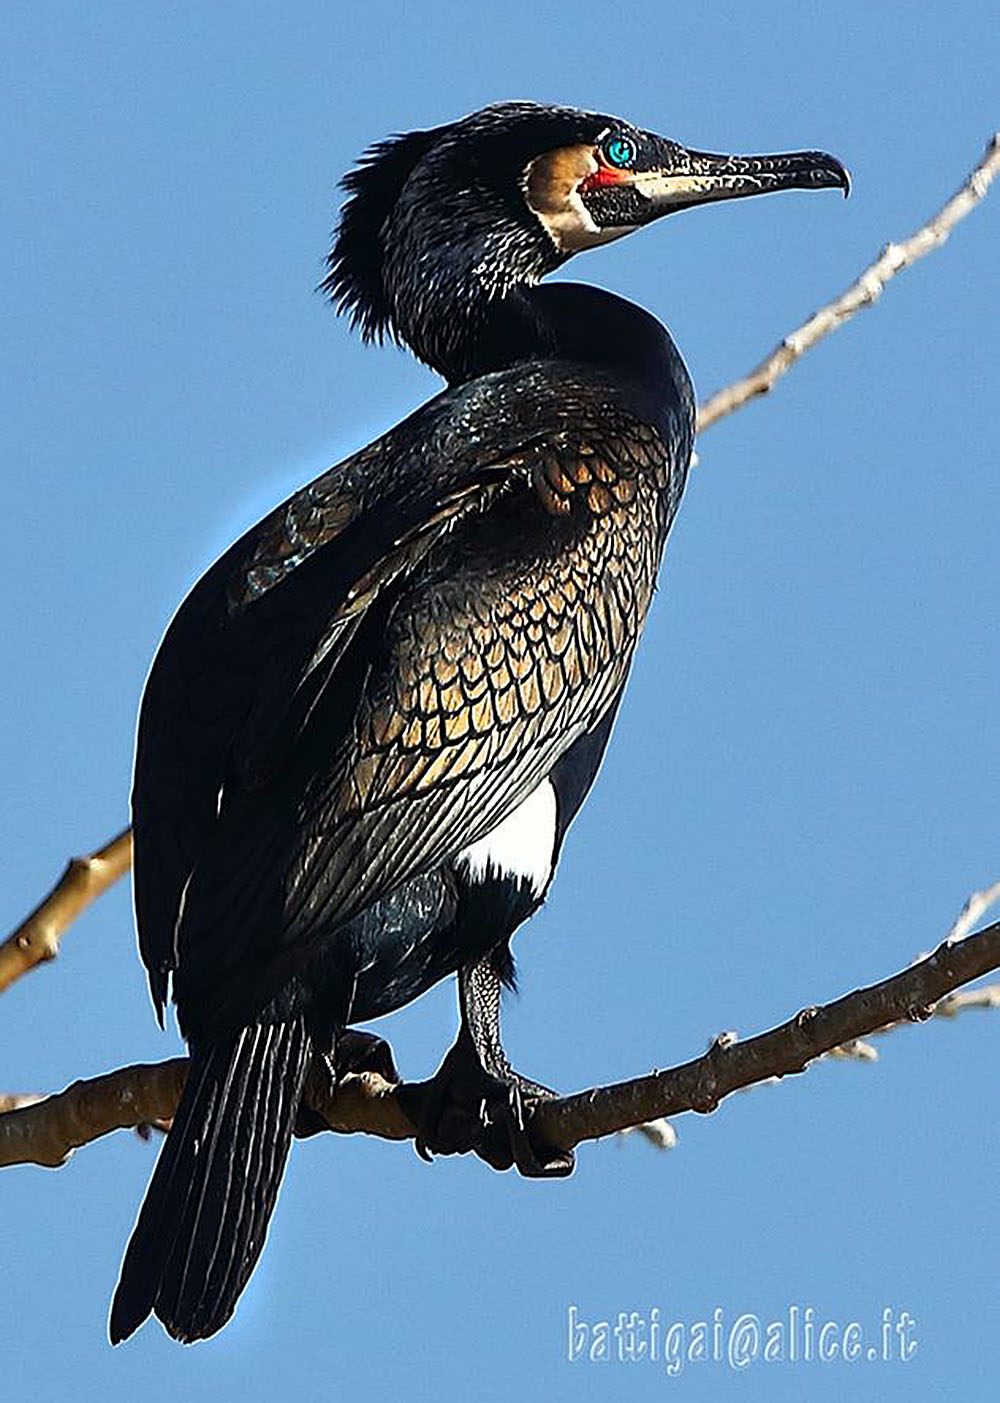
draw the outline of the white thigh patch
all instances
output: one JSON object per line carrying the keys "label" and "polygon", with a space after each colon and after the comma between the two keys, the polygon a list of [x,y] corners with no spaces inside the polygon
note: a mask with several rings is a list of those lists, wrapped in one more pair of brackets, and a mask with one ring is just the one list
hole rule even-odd
{"label": "white thigh patch", "polygon": [[552,875],[557,814],[555,790],[547,778],[515,809],[498,826],[458,855],[457,862],[464,865],[471,880],[483,880],[491,869],[496,874],[528,880],[536,898],[543,894]]}

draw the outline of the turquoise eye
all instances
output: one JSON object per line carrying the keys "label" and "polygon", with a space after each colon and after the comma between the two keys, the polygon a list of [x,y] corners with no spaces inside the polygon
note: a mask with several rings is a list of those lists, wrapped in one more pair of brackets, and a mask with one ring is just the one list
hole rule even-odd
{"label": "turquoise eye", "polygon": [[633,163],[636,156],[636,145],[630,138],[618,136],[607,141],[603,149],[603,153],[608,163],[616,168],[629,168]]}

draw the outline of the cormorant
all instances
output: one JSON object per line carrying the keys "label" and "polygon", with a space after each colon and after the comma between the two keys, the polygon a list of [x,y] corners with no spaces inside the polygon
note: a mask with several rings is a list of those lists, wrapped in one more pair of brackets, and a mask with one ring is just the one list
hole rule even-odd
{"label": "cormorant", "polygon": [[679,208],[791,188],[848,187],[845,168],[822,152],[736,158],[693,151],[609,115],[512,101],[374,146],[345,181],[347,195],[323,287],[371,340],[388,333],[444,377],[448,387],[390,432],[297,492],[223,554],[182,603],[156,655],[142,702],[133,793],[135,898],[140,947],[161,1023],[169,984],[191,1055],[187,1083],[128,1247],[109,1322],[112,1342],[126,1338],[152,1312],[183,1342],[213,1335],[229,1318],[260,1254],[294,1130],[311,1128],[299,1102],[313,1056],[326,1056],[334,1075],[386,1045],[347,1028],[400,1007],[449,974],[459,973],[461,1033],[427,1094],[409,1099],[425,1152],[474,1148],[492,1164],[535,1174],[568,1173],[573,1159],[536,1142],[520,1103],[550,1093],[511,1070],[499,1041],[499,992],[512,973],[509,937],[545,898],[564,836],[599,767],[691,460],[695,404],[688,374],[667,331],[647,311],[591,286],[538,283],[576,252],[613,240]]}

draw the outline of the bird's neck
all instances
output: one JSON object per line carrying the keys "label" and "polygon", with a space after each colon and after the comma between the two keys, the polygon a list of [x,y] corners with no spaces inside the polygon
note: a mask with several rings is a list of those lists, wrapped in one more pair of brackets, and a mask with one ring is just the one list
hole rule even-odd
{"label": "bird's neck", "polygon": [[504,297],[467,308],[469,315],[451,318],[447,326],[447,342],[433,360],[422,354],[452,385],[519,364],[541,360],[567,360],[586,364],[624,382],[659,406],[665,399],[688,398],[692,391],[685,367],[667,330],[653,317],[635,304],[586,284],[550,283],[517,287]]}

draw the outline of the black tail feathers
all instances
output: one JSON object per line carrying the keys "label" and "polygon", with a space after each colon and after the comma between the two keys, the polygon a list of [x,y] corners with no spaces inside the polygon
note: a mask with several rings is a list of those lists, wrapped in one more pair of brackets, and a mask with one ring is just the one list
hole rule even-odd
{"label": "black tail feathers", "polygon": [[286,1161],[312,1048],[302,1018],[290,1022],[248,1026],[218,1046],[192,1052],[190,1071],[178,1111],[159,1158],[126,1253],[111,1312],[109,1332],[112,1345],[128,1337],[153,1310],[173,1337],[186,1342],[211,1336],[228,1321],[259,1257]]}

